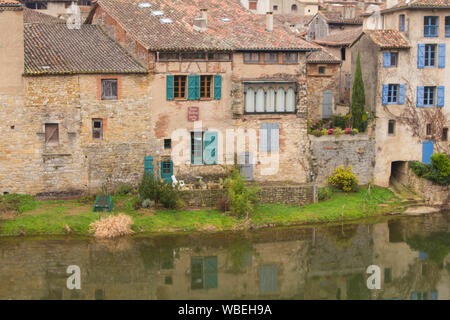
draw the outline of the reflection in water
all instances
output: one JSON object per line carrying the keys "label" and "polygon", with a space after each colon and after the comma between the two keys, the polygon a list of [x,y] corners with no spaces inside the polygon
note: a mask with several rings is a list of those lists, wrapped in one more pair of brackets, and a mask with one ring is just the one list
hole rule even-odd
{"label": "reflection in water", "polygon": [[[211,235],[177,235],[142,238],[127,238],[111,241],[77,240],[72,239],[60,240],[4,239],[0,242],[0,299],[281,299],[450,299],[450,242],[448,213],[433,216],[395,219],[375,224],[352,224],[333,227],[312,227],[263,230],[254,232]],[[366,270],[369,265],[378,265],[381,270],[381,290],[369,290],[366,285]],[[66,288],[67,275],[66,270],[69,265],[78,265],[81,269],[81,290],[70,290]]]}

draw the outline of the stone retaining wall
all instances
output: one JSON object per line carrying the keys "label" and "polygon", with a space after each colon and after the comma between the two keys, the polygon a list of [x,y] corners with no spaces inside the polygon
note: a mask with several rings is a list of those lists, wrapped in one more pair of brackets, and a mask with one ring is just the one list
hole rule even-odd
{"label": "stone retaining wall", "polygon": [[[317,187],[311,184],[301,184],[303,185],[279,186],[262,186],[260,191],[258,193],[261,203],[280,203],[303,206],[309,203],[313,203],[317,201]],[[217,201],[225,196],[225,189],[197,189],[182,192],[182,199],[191,207],[216,207]]]}

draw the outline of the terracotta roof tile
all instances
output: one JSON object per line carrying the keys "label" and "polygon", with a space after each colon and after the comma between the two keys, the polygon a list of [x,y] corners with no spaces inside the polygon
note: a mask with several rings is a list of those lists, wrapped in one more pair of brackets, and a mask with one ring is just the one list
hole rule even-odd
{"label": "terracotta roof tile", "polygon": [[340,12],[330,11],[326,11],[324,12],[320,11],[319,14],[323,16],[328,23],[337,24],[351,24],[362,25],[362,19],[358,17],[352,18],[344,18]]}
{"label": "terracotta roof tile", "polygon": [[318,51],[314,51],[307,55],[307,62],[310,63],[337,63],[335,64],[341,63],[341,60],[333,55],[322,48],[322,50]]}
{"label": "terracotta roof tile", "polygon": [[55,23],[66,24],[66,20],[60,19],[38,11],[26,8],[24,8],[23,11],[23,15],[24,23],[40,23],[53,24]]}
{"label": "terracotta roof tile", "polygon": [[[265,15],[256,15],[247,10],[241,5],[239,0],[151,0],[151,8],[142,8],[137,5],[142,1],[134,0],[97,0],[98,5],[109,14],[129,33],[148,49],[159,50],[260,50],[280,49],[301,50],[311,50],[317,46],[290,33],[285,26],[275,19],[273,32],[266,32]],[[205,32],[196,31],[193,27],[194,18],[199,17],[201,8],[208,8],[208,28]],[[152,15],[152,11],[162,11],[165,18],[170,18],[174,23],[162,24],[160,20],[161,16]],[[229,21],[223,21],[224,17]]]}
{"label": "terracotta roof tile", "polygon": [[382,12],[388,12],[394,10],[398,10],[408,8],[418,9],[419,8],[450,8],[450,0],[409,0],[411,1],[403,0],[399,0],[398,3],[390,8],[387,8],[385,3],[381,6]]}
{"label": "terracotta roof tile", "polygon": [[370,30],[364,31],[372,40],[376,44],[382,49],[406,49],[411,47],[407,40],[404,39],[399,31],[390,29],[384,30]]}
{"label": "terracotta roof tile", "polygon": [[66,25],[62,24],[25,24],[24,36],[25,52],[25,74],[31,75],[50,74],[104,73],[143,73],[147,70],[137,62],[121,47],[104,33],[99,26],[86,25],[82,25],[80,29],[68,29]]}
{"label": "terracotta roof tile", "polygon": [[337,31],[333,32],[326,36],[319,39],[314,40],[314,42],[320,44],[320,45],[335,46],[345,46],[349,45],[358,38],[362,31],[362,28],[356,28],[352,29],[343,31]]}

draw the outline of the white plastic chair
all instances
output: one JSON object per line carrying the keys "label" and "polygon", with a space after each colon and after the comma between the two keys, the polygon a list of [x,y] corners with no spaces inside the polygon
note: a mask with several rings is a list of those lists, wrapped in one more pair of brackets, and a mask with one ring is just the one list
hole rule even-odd
{"label": "white plastic chair", "polygon": [[182,180],[178,181],[175,176],[176,175],[173,175],[171,176],[172,180],[172,186],[175,187],[176,187],[177,183],[180,187],[184,187],[185,185],[184,181]]}

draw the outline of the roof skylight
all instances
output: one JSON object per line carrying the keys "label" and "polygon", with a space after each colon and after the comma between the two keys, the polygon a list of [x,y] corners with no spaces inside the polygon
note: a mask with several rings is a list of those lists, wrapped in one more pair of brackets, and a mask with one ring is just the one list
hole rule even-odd
{"label": "roof skylight", "polygon": [[160,18],[160,22],[163,24],[168,24],[173,23],[173,20],[169,18]]}

